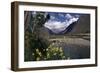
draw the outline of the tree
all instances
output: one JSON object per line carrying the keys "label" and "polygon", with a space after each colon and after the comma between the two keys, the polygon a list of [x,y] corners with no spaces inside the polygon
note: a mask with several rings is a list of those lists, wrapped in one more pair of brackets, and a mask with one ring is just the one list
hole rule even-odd
{"label": "tree", "polygon": [[25,25],[24,23],[25,27],[24,26],[25,30],[25,54],[24,52],[25,58],[24,57],[25,61],[32,61],[47,60],[51,60],[56,59],[54,60],[58,59],[56,60],[61,59],[65,59],[65,57],[63,51],[61,47],[56,47],[50,44],[49,40],[47,39],[49,38],[43,37],[45,36],[46,36],[48,35],[45,33],[44,36],[41,35],[43,35],[43,32],[41,32],[41,27],[42,29],[46,21],[48,21],[50,19],[50,15],[48,13],[47,16],[45,12],[35,12],[35,13],[31,11],[26,11],[25,14],[25,20],[24,18]]}
{"label": "tree", "polygon": [[33,51],[35,54],[37,47],[41,53],[42,52],[43,55],[46,55],[46,51],[45,50],[48,46],[50,44],[46,43],[48,42],[47,39],[46,39],[43,37],[38,36],[43,33],[40,33],[40,28],[42,28],[45,22],[49,19],[49,15],[48,14],[46,18],[45,15],[45,13],[43,12],[36,12],[36,13],[32,15],[32,12],[25,12],[25,23],[26,21],[25,26],[25,61],[30,60],[31,61],[32,60],[36,60],[36,58],[32,59],[33,55],[32,56]]}

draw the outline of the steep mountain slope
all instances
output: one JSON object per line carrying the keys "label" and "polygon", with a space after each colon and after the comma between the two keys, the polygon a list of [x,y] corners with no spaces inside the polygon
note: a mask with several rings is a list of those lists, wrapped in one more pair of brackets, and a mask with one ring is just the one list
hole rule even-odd
{"label": "steep mountain slope", "polygon": [[90,33],[90,15],[86,14],[87,15],[81,15],[79,19],[79,20],[71,31],[72,32],[68,32],[72,34],[81,33]]}

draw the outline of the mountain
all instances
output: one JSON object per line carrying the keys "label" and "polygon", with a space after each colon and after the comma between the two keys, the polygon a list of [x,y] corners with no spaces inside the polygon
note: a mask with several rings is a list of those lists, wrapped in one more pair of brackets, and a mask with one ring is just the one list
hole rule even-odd
{"label": "mountain", "polygon": [[74,27],[69,33],[72,34],[85,33],[90,33],[90,15],[88,14],[83,14],[85,15],[81,15],[79,19],[79,20]]}
{"label": "mountain", "polygon": [[[69,24],[66,22],[67,23],[62,26],[61,27],[59,26],[59,28],[55,28],[58,27],[58,25],[54,24],[54,26],[53,27],[49,26],[44,27],[47,29],[48,29],[49,33],[52,34],[60,34],[58,35],[65,34],[73,34],[86,33],[90,33],[90,15],[88,14],[82,14],[84,15],[80,15],[79,19],[73,21],[72,20],[70,24]],[[52,24],[53,24],[53,23],[52,22]],[[61,25],[62,25],[62,24],[61,23]]]}
{"label": "mountain", "polygon": [[63,21],[63,22],[59,20],[60,21],[54,20],[50,20],[44,24],[44,27],[48,29],[50,33],[55,34],[65,34],[66,32],[70,32],[70,31],[73,27],[75,23],[76,25],[76,22],[80,19],[76,17],[71,17],[69,20],[67,19]]}

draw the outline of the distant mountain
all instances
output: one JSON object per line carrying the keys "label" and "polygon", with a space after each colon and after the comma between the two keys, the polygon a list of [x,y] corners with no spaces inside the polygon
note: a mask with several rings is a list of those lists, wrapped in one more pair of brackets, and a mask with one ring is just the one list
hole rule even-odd
{"label": "distant mountain", "polygon": [[67,27],[63,30],[58,33],[53,32],[54,30],[53,31],[47,28],[46,28],[50,34],[62,35],[70,33],[72,29],[73,29],[77,22],[78,21],[74,22]]}
{"label": "distant mountain", "polygon": [[66,25],[61,29],[63,30],[58,30],[61,28],[57,29],[49,28],[45,27],[47,30],[48,28],[49,33],[52,34],[59,34],[57,35],[66,34],[72,34],[85,33],[90,33],[90,15],[88,14],[82,14],[84,15],[80,15],[79,19],[76,20],[78,21],[73,21],[70,25],[69,23],[69,27],[68,24],[66,27]]}
{"label": "distant mountain", "polygon": [[73,27],[79,19],[78,17],[71,16],[71,17],[68,21],[67,17],[66,20],[63,21],[63,22],[59,20],[60,21],[54,20],[50,20],[44,24],[44,27],[48,29],[50,33],[55,34],[65,34],[66,32],[70,32],[71,31]]}
{"label": "distant mountain", "polygon": [[81,15],[77,23],[74,27],[69,33],[71,34],[84,33],[90,33],[90,15],[88,14],[83,14],[85,15]]}

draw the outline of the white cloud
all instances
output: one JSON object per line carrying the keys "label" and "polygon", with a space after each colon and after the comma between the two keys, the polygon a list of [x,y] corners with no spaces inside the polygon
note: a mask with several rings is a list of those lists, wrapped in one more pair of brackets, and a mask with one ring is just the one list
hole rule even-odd
{"label": "white cloud", "polygon": [[71,18],[67,24],[69,25],[73,23],[74,22],[78,21],[79,18],[72,18],[72,20]]}
{"label": "white cloud", "polygon": [[46,22],[44,26],[49,29],[53,31],[54,33],[58,33],[64,30],[65,30],[66,23],[64,21],[63,23],[58,21],[54,21],[48,20],[50,21]]}
{"label": "white cloud", "polygon": [[55,18],[55,16],[51,15],[50,18],[52,20],[56,19]]}
{"label": "white cloud", "polygon": [[67,14],[65,15],[71,19],[68,20],[67,18],[64,22],[53,20],[52,19],[56,18],[54,16],[50,16],[53,17],[47,22],[46,22],[44,26],[49,29],[53,32],[57,34],[58,33],[62,32],[63,31],[70,25],[74,22],[76,22],[79,18],[74,17],[69,14]]}
{"label": "white cloud", "polygon": [[74,17],[70,14],[66,14],[65,17],[68,19],[70,19]]}
{"label": "white cloud", "polygon": [[59,13],[58,15],[62,17],[64,17],[64,14]]}

